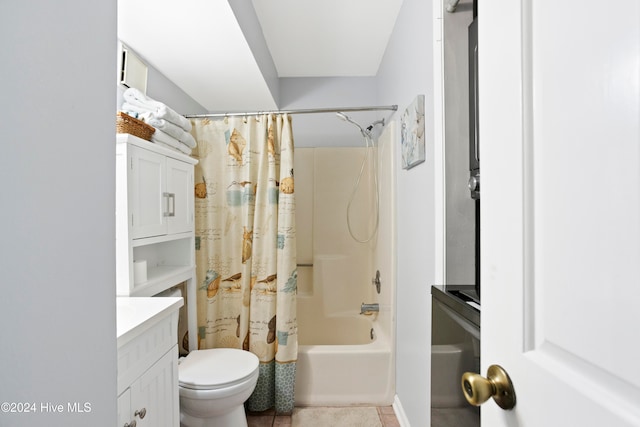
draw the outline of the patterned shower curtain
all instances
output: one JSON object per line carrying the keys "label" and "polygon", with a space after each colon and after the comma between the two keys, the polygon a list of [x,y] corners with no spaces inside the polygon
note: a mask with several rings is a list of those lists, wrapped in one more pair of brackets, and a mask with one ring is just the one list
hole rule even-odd
{"label": "patterned shower curtain", "polygon": [[195,221],[198,298],[199,348],[240,348],[256,354],[260,360],[258,385],[247,403],[249,411],[261,411],[275,407],[277,413],[291,413],[294,405],[294,388],[297,353],[296,295],[297,289],[295,209],[293,165],[293,137],[290,117],[285,114],[244,117],[228,117],[220,120],[192,119],[193,133],[198,145],[194,154],[200,159],[195,171]]}

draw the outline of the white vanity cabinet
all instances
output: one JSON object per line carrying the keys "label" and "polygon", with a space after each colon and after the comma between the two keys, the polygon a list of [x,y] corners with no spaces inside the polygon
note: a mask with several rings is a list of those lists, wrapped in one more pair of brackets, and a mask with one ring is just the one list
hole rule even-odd
{"label": "white vanity cabinet", "polygon": [[118,337],[117,364],[118,372],[117,383],[118,427],[124,427],[177,427],[179,423],[178,364],[177,333],[178,310],[182,303],[182,298],[117,298],[117,325]]}
{"label": "white vanity cabinet", "polygon": [[117,134],[116,139],[116,292],[118,296],[141,297],[152,296],[186,281],[187,301],[195,302],[187,305],[187,310],[190,350],[197,347],[196,320],[194,205],[194,166],[198,161],[184,154],[158,145],[129,134]]}
{"label": "white vanity cabinet", "polygon": [[170,427],[177,427],[179,423],[179,396],[173,396],[178,392],[177,373],[177,359],[178,355],[177,344],[146,371],[118,396],[118,426],[123,427],[145,426]]}

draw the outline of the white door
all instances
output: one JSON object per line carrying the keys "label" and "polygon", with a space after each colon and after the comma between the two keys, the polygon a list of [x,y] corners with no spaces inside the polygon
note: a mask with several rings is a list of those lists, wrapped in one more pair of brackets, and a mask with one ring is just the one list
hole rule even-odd
{"label": "white door", "polygon": [[166,168],[165,156],[134,146],[130,146],[131,158],[129,166],[131,170],[130,189],[130,207],[132,228],[131,229],[132,238],[136,239],[167,234],[166,214],[168,200],[166,196]]}
{"label": "white door", "polygon": [[581,1],[529,0],[506,1],[479,0],[479,68],[480,132],[482,180],[481,196],[482,306],[481,345],[482,375],[492,363],[500,365],[509,373],[517,396],[514,410],[501,410],[491,399],[481,407],[482,426],[640,426],[640,334],[638,326],[640,291],[640,1],[636,0],[585,0]]}
{"label": "white door", "polygon": [[124,426],[128,424],[133,418],[131,407],[131,402],[130,389],[128,388],[119,395],[117,401],[117,419],[118,421],[117,426]]}
{"label": "white door", "polygon": [[154,364],[137,380],[131,386],[131,418],[136,420],[137,427],[175,427],[179,425],[179,406],[177,360],[178,353],[177,346],[175,346],[163,356]]}
{"label": "white door", "polygon": [[171,234],[192,231],[194,224],[194,170],[193,165],[167,157],[166,160],[166,190],[168,197],[167,232]]}

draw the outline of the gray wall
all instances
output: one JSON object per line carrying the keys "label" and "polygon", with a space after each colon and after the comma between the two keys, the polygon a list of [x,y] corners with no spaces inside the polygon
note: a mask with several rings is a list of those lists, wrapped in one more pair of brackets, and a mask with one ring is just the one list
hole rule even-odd
{"label": "gray wall", "polygon": [[[116,65],[116,2],[110,1],[59,0],[35,0],[27,2],[0,2],[0,50],[3,54],[0,81],[2,87],[0,139],[3,151],[0,160],[2,207],[0,214],[2,229],[0,271],[2,294],[0,301],[0,339],[2,343],[2,362],[0,366],[0,402],[32,402],[37,413],[0,413],[0,426],[113,426],[116,422],[116,369],[114,179],[114,72]],[[90,413],[69,413],[67,404],[90,404]],[[46,413],[40,408],[45,402],[63,406],[63,413]]]}
{"label": "gray wall", "polygon": [[147,91],[148,96],[165,104],[180,114],[196,114],[207,113],[206,109],[183,91],[171,81],[153,67],[149,66],[148,84]]}
{"label": "gray wall", "polygon": [[401,111],[419,94],[425,94],[426,162],[408,170],[398,167],[397,190],[397,321],[396,392],[407,418],[412,426],[428,426],[430,418],[430,358],[431,336],[431,302],[430,287],[435,281],[435,227],[433,131],[434,127],[433,80],[433,1],[417,0],[404,0],[400,13],[378,75],[379,103],[399,103]]}

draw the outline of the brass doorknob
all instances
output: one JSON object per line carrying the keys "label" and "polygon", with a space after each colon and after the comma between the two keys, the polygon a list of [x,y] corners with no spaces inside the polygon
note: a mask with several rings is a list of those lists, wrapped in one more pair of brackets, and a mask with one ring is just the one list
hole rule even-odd
{"label": "brass doorknob", "polygon": [[478,406],[482,404],[492,397],[497,404],[503,409],[508,410],[512,409],[516,403],[516,397],[512,382],[504,369],[497,365],[492,365],[488,367],[487,375],[487,379],[475,373],[467,372],[462,375],[462,388],[466,399],[471,405]]}

